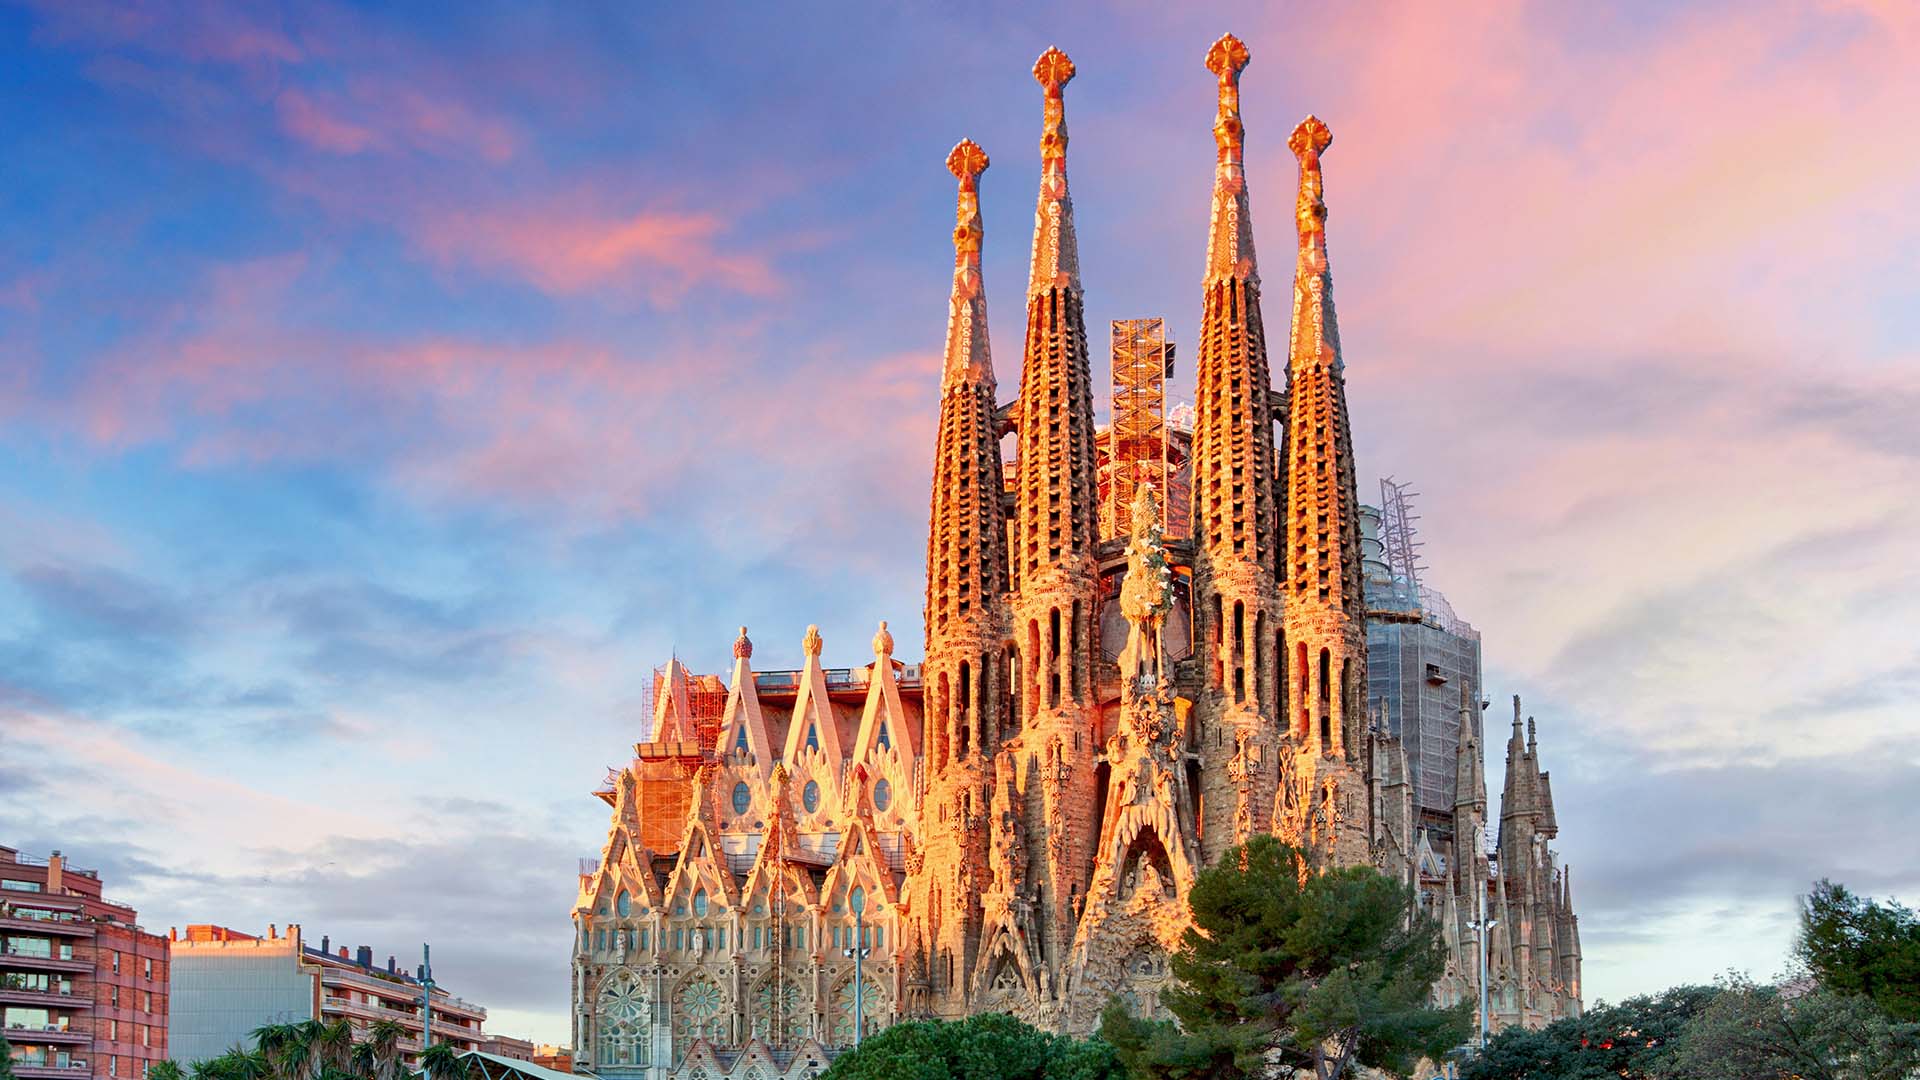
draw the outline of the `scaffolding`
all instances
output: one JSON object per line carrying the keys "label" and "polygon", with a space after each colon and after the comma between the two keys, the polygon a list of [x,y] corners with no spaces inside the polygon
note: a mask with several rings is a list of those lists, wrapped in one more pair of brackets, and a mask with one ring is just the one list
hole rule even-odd
{"label": "scaffolding", "polygon": [[1189,479],[1174,464],[1165,404],[1165,380],[1173,374],[1174,344],[1167,339],[1162,317],[1111,321],[1111,383],[1112,421],[1106,433],[1105,458],[1101,471],[1101,534],[1113,538],[1127,533],[1129,508],[1141,483],[1152,483],[1162,502],[1164,535],[1170,539],[1189,535]]}
{"label": "scaffolding", "polygon": [[1410,607],[1417,608],[1422,605],[1420,572],[1427,568],[1419,563],[1421,544],[1414,525],[1420,518],[1412,512],[1412,500],[1419,493],[1411,490],[1410,482],[1397,482],[1391,477],[1383,477],[1380,482],[1381,500],[1381,537],[1386,560],[1397,597]]}

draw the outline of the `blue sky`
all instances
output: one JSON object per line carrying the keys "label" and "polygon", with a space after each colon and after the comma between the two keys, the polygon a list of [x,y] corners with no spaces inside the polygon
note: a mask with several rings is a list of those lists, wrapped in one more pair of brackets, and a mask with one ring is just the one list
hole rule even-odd
{"label": "blue sky", "polygon": [[1363,490],[1383,473],[1417,482],[1433,578],[1486,637],[1490,694],[1522,693],[1540,725],[1583,915],[1590,1000],[1784,964],[1795,893],[1824,873],[1873,892],[1914,892],[1919,511],[1920,253],[1920,25],[1903,5],[1641,5],[1570,14],[1555,6],[1280,8],[821,9],[466,5],[454,10],[182,2],[0,6],[0,776],[0,841],[100,866],[151,925],[283,923],[401,954],[430,938],[445,981],[494,1010],[494,1029],[563,1040],[573,860],[599,848],[605,808],[585,794],[634,737],[650,668],[676,651],[697,670],[722,671],[734,625],[750,624],[766,667],[794,664],[808,622],[850,663],[883,617],[916,653],[925,503],[954,195],[943,157],[961,136],[985,145],[986,271],[1001,384],[1015,383],[1041,103],[1027,69],[1049,43],[1073,54],[1070,157],[1090,322],[1155,313],[1192,342],[1212,155],[1206,45],[1233,29],[1254,53],[1243,86],[1257,235],[1274,287],[1290,262],[1291,125],[1311,110],[1333,126],[1326,197]]}

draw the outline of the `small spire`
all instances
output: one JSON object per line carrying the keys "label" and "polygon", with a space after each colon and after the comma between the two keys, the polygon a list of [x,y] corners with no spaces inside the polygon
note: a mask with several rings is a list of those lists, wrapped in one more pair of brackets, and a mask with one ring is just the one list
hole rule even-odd
{"label": "small spire", "polygon": [[987,329],[987,308],[980,262],[984,232],[978,193],[978,180],[991,162],[982,148],[970,140],[963,140],[947,155],[946,166],[959,181],[954,233],[955,263],[942,384],[949,384],[959,379],[992,383],[992,368]]}
{"label": "small spire", "polygon": [[1043,170],[1038,201],[1028,298],[1052,287],[1079,291],[1077,251],[1066,173],[1067,128],[1064,116],[1063,88],[1077,73],[1072,60],[1056,47],[1051,47],[1036,60],[1032,74],[1044,90],[1043,133],[1040,146]]}
{"label": "small spire", "polygon": [[1527,719],[1527,753],[1530,757],[1537,756],[1536,730],[1534,718],[1530,715]]}
{"label": "small spire", "polygon": [[1250,53],[1242,41],[1232,34],[1225,34],[1209,48],[1205,61],[1207,69],[1219,79],[1217,116],[1214,131],[1221,162],[1241,162],[1243,155],[1244,131],[1240,117],[1238,84],[1240,73],[1250,61]]}
{"label": "small spire", "polygon": [[733,645],[733,654],[736,659],[751,659],[753,652],[753,645],[748,635],[747,626],[741,626],[738,631],[738,635]]}
{"label": "small spire", "polygon": [[823,640],[820,634],[817,624],[810,624],[803,639],[803,652],[807,657],[816,658],[821,655],[823,648]]}
{"label": "small spire", "polygon": [[1320,162],[1320,155],[1331,146],[1332,136],[1327,124],[1310,114],[1295,129],[1287,143],[1299,162],[1301,170],[1300,187],[1296,210],[1303,246],[1309,233],[1323,233],[1327,209],[1324,199],[1324,182]]}
{"label": "small spire", "polygon": [[1218,103],[1214,132],[1218,153],[1210,219],[1205,283],[1233,277],[1258,281],[1249,199],[1243,165],[1244,129],[1240,114],[1239,76],[1250,61],[1250,52],[1238,38],[1228,33],[1215,42],[1206,53],[1205,65],[1218,79]]}
{"label": "small spire", "polygon": [[879,620],[877,633],[872,641],[872,647],[878,659],[884,660],[891,656],[895,644],[886,620]]}

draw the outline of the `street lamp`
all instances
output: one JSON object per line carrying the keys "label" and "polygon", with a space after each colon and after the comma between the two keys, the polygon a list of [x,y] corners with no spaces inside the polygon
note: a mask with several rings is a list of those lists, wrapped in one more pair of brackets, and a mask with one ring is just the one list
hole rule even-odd
{"label": "street lamp", "polygon": [[[421,971],[422,1019],[422,1054],[432,1046],[431,1002],[431,992],[434,986],[431,969],[430,956],[430,945],[423,943],[423,962]],[[423,1065],[423,1074],[430,1078],[430,1073]]]}
{"label": "street lamp", "polygon": [[1488,1043],[1489,1027],[1489,993],[1487,981],[1490,950],[1490,929],[1499,924],[1499,919],[1487,917],[1485,906],[1486,902],[1483,888],[1477,900],[1477,918],[1469,923],[1476,931],[1476,947],[1479,975],[1479,1045],[1482,1050]]}
{"label": "street lamp", "polygon": [[865,941],[863,918],[865,894],[861,887],[855,886],[849,894],[849,904],[855,915],[853,946],[844,950],[844,955],[854,960],[853,1038],[855,1047],[859,1046],[863,1036],[864,1000],[863,960],[868,951]]}

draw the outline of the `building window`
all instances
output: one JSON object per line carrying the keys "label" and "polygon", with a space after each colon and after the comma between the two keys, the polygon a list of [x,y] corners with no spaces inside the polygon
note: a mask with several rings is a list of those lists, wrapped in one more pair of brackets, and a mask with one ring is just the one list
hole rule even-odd
{"label": "building window", "polygon": [[120,974],[120,954],[116,951],[111,951],[111,969],[114,974]]}
{"label": "building window", "polygon": [[707,893],[703,888],[697,890],[693,898],[693,912],[696,917],[705,917],[708,912],[709,902]]}
{"label": "building window", "polygon": [[638,948],[643,951],[648,950],[648,930],[644,928],[638,929]]}
{"label": "building window", "polygon": [[11,891],[30,892],[43,892],[43,885],[38,882],[14,879],[0,879],[0,888]]}
{"label": "building window", "polygon": [[747,784],[742,781],[735,784],[731,795],[733,810],[736,815],[742,815],[747,813],[751,805],[751,793]]}
{"label": "building window", "polygon": [[623,890],[618,893],[615,904],[615,909],[619,917],[625,918],[631,914],[631,901],[629,893]]}
{"label": "building window", "polygon": [[820,789],[817,781],[809,780],[803,788],[803,804],[806,811],[812,813],[817,811],[820,799]]}
{"label": "building window", "polygon": [[875,809],[884,812],[891,806],[891,790],[889,781],[885,777],[875,780],[872,792],[872,798]]}
{"label": "building window", "polygon": [[143,958],[142,962],[143,968],[143,978],[151,980],[153,976],[151,958]]}

